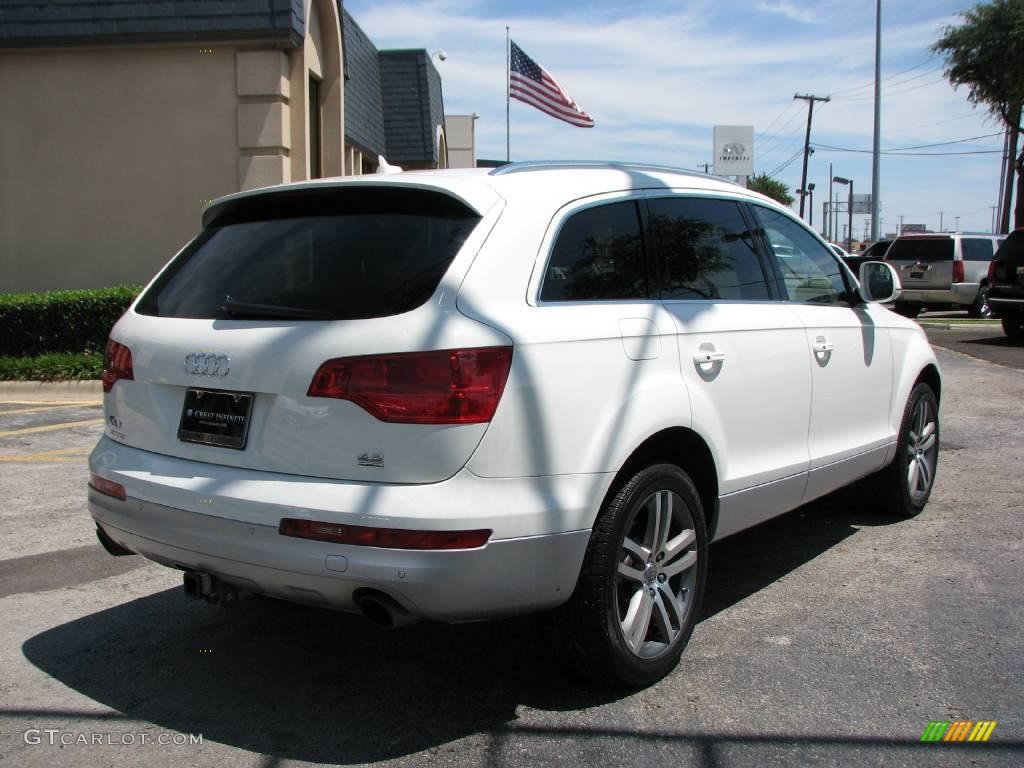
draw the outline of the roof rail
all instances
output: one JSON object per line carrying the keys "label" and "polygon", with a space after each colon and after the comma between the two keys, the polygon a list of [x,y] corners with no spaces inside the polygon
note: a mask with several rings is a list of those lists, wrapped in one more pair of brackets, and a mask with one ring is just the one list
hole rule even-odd
{"label": "roof rail", "polygon": [[735,183],[728,179],[696,171],[652,164],[606,161],[522,161],[506,164],[491,170],[488,175],[497,176],[541,170],[564,169],[594,169],[617,170],[632,172],[652,172],[676,174],[704,178],[712,178],[730,183]]}

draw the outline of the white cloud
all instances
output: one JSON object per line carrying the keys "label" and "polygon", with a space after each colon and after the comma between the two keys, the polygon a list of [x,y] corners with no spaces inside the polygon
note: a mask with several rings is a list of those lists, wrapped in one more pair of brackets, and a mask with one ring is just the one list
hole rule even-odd
{"label": "white cloud", "polygon": [[816,15],[811,11],[797,6],[789,2],[780,1],[775,3],[759,2],[756,6],[758,10],[769,13],[774,13],[782,15],[791,20],[807,24],[817,23],[819,21]]}

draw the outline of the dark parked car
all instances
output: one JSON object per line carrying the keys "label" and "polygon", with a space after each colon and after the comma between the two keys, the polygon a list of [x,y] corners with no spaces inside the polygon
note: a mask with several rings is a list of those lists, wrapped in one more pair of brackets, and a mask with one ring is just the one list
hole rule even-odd
{"label": "dark parked car", "polygon": [[840,254],[843,260],[855,275],[859,274],[859,268],[864,262],[882,260],[893,241],[886,239],[882,239],[873,243],[864,250],[856,254]]}
{"label": "dark parked car", "polygon": [[1008,236],[997,252],[990,266],[988,279],[989,285],[989,302],[994,315],[1001,318],[1004,331],[1009,338],[1020,341],[1024,339],[1024,228],[1019,228]]}

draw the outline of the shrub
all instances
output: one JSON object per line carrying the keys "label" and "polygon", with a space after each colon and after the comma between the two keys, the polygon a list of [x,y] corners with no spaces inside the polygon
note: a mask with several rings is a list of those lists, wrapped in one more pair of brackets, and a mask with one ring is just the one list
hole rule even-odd
{"label": "shrub", "polygon": [[0,356],[27,356],[36,357],[53,353],[102,353],[110,330],[130,305],[140,290],[139,286],[120,286],[114,288],[0,295]]}
{"label": "shrub", "polygon": [[79,380],[94,380],[100,378],[104,361],[103,354],[99,352],[87,353],[56,353],[43,355],[36,357],[0,357],[0,381],[9,380],[56,381]]}

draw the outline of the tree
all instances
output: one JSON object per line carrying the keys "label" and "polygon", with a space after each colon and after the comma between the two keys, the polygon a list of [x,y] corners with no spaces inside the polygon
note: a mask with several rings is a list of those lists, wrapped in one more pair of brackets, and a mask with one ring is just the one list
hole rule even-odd
{"label": "tree", "polygon": [[769,176],[765,173],[760,173],[750,177],[747,184],[748,188],[767,196],[786,206],[790,206],[794,202],[794,198],[789,193],[789,189],[788,185]]}
{"label": "tree", "polygon": [[945,76],[955,88],[961,85],[968,86],[968,100],[974,105],[982,104],[1007,127],[1010,138],[1001,224],[1001,232],[1008,232],[1015,168],[1017,196],[1014,218],[1016,227],[1024,227],[1024,150],[1017,156],[1018,141],[1021,131],[1022,106],[1024,102],[1024,0],[993,0],[988,3],[978,5],[962,14],[964,24],[946,27],[943,35],[933,46],[933,50],[945,56]]}

